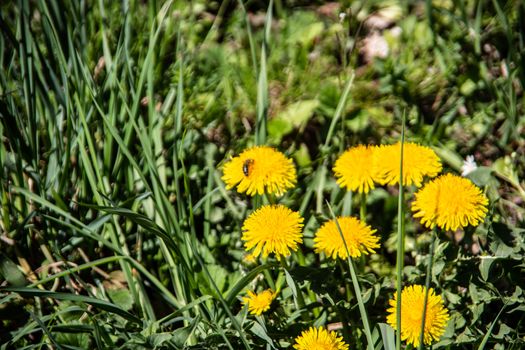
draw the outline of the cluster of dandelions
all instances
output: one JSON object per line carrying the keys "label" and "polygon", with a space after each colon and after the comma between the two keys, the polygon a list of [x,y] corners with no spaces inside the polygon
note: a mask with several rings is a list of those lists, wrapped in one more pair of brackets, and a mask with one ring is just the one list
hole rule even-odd
{"label": "cluster of dandelions", "polygon": [[[480,189],[469,180],[450,173],[442,175],[423,185],[425,177],[432,179],[439,175],[442,169],[441,160],[431,148],[408,142],[403,144],[403,155],[402,184],[409,186],[413,185],[420,190],[415,193],[412,209],[415,218],[419,218],[422,224],[426,227],[432,228],[436,226],[445,230],[456,230],[469,225],[476,226],[483,220],[487,212],[488,201]],[[377,146],[369,145],[360,145],[347,149],[337,160],[333,168],[334,173],[340,186],[349,190],[367,194],[376,184],[385,185],[395,185],[400,182],[401,168],[401,143]]]}
{"label": "cluster of dandelions", "polygon": [[[432,149],[413,143],[404,143],[402,152],[400,143],[393,145],[379,146],[361,145],[347,149],[337,160],[333,168],[338,184],[344,188],[366,194],[377,185],[394,185],[399,183],[401,173],[403,185],[414,186],[419,189],[414,195],[412,210],[414,218],[419,219],[422,225],[428,228],[438,227],[444,230],[456,230],[470,225],[476,226],[484,220],[487,212],[488,200],[479,188],[468,179],[448,173],[438,176],[442,169],[441,161]],[[423,343],[429,345],[440,338],[443,334],[449,318],[448,310],[444,306],[443,299],[430,287],[428,291],[422,285],[406,286],[401,293],[401,339],[416,347],[420,345],[421,333],[423,330]],[[397,330],[397,293],[391,301],[386,321]],[[424,310],[425,299],[428,292],[426,310]],[[425,177],[433,180],[424,184]],[[425,322],[422,330],[423,317],[425,317]],[[401,155],[403,160],[401,170]]]}
{"label": "cluster of dandelions", "polygon": [[[401,174],[401,143],[391,145],[359,145],[348,149],[336,160],[333,169],[338,184],[343,188],[365,194],[374,189],[376,185],[395,185],[401,181],[405,185],[420,188],[415,194],[412,209],[414,216],[426,227],[432,228],[436,226],[445,230],[453,230],[470,225],[478,225],[486,215],[488,201],[479,188],[467,179],[451,174],[447,174],[437,177],[442,169],[441,161],[432,149],[413,143],[403,143],[403,161]],[[252,196],[266,193],[280,196],[296,185],[297,177],[293,161],[272,147],[258,146],[246,150],[223,166],[223,176],[227,189],[237,186],[237,191]],[[287,257],[302,244],[303,219],[299,213],[281,205],[264,205],[252,212],[245,221],[242,228],[242,239],[251,259],[266,258],[272,253],[278,261]],[[345,259],[349,256],[354,258],[373,253],[379,246],[379,238],[374,230],[364,222],[354,217],[339,217],[323,224],[315,234],[314,248],[317,253],[323,253],[328,257]],[[420,341],[425,296],[427,292],[423,286],[407,286],[401,293],[401,336],[404,341],[417,347]],[[442,336],[449,318],[448,310],[444,306],[443,300],[430,288],[428,292],[425,322],[423,329],[423,342],[428,345]],[[348,345],[334,332],[312,327],[296,338],[295,350],[320,348],[334,350],[348,349]],[[278,292],[267,289],[259,293],[250,290],[243,301],[253,315],[260,315],[269,309]],[[397,295],[395,295],[388,310],[387,322],[396,330],[396,309]],[[436,178],[428,182],[423,186],[425,178]]]}
{"label": "cluster of dandelions", "polygon": [[[377,185],[394,185],[399,183],[401,158],[400,143],[395,144],[377,146],[371,145],[360,145],[347,149],[336,161],[333,168],[338,184],[350,191],[356,191],[360,193],[367,193]],[[413,143],[403,143],[403,184],[421,186],[425,176],[434,177],[442,171],[441,161],[432,149]]]}
{"label": "cluster of dandelions", "polygon": [[[296,171],[292,161],[283,154],[273,148],[265,146],[256,146],[246,150],[226,163],[223,168],[223,179],[228,189],[238,186],[236,191],[250,195],[269,193],[279,196],[289,189],[294,187],[297,181]],[[290,256],[292,251],[296,251],[303,240],[302,229],[304,220],[299,213],[281,204],[264,205],[252,212],[244,222],[242,229],[242,238],[246,250],[250,252],[252,258],[266,258],[272,253],[277,260]],[[340,217],[336,219],[341,227],[342,235],[338,231],[335,220],[326,222],[318,231],[314,240],[315,244],[315,251],[322,252],[335,259],[347,257],[347,248],[351,257],[357,257],[374,252],[379,246],[379,239],[371,228],[357,218],[349,217]]]}
{"label": "cluster of dandelions", "polygon": [[[238,156],[233,158],[224,165],[222,178],[226,184],[227,189],[237,187],[237,191],[252,196],[266,193],[279,196],[296,185],[297,179],[296,171],[292,161],[280,152],[270,147],[260,146],[247,149]],[[248,216],[242,226],[242,239],[250,260],[255,260],[261,257],[265,259],[272,254],[277,260],[289,257],[303,242],[303,218],[300,213],[280,204],[260,206]],[[339,217],[335,220],[329,221],[320,227],[316,235],[314,247],[316,251],[334,259],[340,258],[344,259],[349,255],[355,257],[372,253],[379,247],[379,239],[368,225],[354,217]],[[346,350],[349,346],[334,332],[329,332],[323,328],[312,328],[299,335],[296,340],[295,349],[313,349]],[[250,313],[257,316],[269,310],[278,292],[269,289],[258,292],[250,290],[241,300]],[[335,227],[340,224],[341,234]]]}

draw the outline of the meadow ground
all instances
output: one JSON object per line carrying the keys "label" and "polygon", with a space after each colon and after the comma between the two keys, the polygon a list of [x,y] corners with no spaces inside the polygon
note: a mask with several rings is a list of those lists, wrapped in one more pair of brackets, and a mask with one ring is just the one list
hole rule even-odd
{"label": "meadow ground", "polygon": [[368,349],[525,349],[525,182],[525,108],[525,2],[509,0],[405,1],[232,1],[97,1],[19,0],[0,3],[0,345],[0,349]]}

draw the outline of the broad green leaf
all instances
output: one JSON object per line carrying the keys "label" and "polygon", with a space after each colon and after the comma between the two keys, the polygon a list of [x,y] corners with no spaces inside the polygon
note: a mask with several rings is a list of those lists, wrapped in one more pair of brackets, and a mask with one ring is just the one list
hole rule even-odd
{"label": "broad green leaf", "polygon": [[312,161],[310,156],[308,150],[307,146],[303,143],[299,147],[294,154],[294,158],[299,168],[306,168],[310,166],[311,166]]}
{"label": "broad green leaf", "polygon": [[106,290],[108,294],[108,295],[112,302],[120,307],[124,310],[128,311],[132,309],[133,305],[133,299],[129,290],[124,288],[121,288],[117,289],[108,289]]}
{"label": "broad green leaf", "polygon": [[394,117],[392,113],[387,111],[382,107],[377,107],[369,107],[360,111],[360,114],[364,114],[376,122],[379,126],[384,127],[390,127],[394,121]]}
{"label": "broad green leaf", "polygon": [[273,341],[271,337],[267,334],[267,330],[266,329],[262,323],[264,321],[262,318],[258,317],[258,321],[254,322],[252,327],[250,330],[256,335],[267,342],[271,348],[275,349],[275,346]]}
{"label": "broad green leaf", "polygon": [[173,332],[173,336],[172,339],[176,346],[177,346],[182,349],[185,345],[191,335],[200,321],[200,316],[196,316],[188,326],[181,328],[178,329]]}
{"label": "broad green leaf", "polygon": [[295,128],[300,128],[304,126],[313,115],[315,110],[319,105],[319,101],[315,99],[311,100],[304,100],[293,103],[268,122],[268,133],[276,142],[280,142],[281,139],[288,134]]}
{"label": "broad green leaf", "polygon": [[500,326],[498,333],[494,335],[494,338],[499,339],[503,339],[505,336],[506,335],[513,331],[514,330],[507,325],[503,323]]}
{"label": "broad green leaf", "polygon": [[480,166],[466,176],[473,182],[473,183],[480,187],[484,187],[488,184],[492,177],[493,170],[492,169],[488,167]]}
{"label": "broad green leaf", "polygon": [[289,120],[275,118],[268,121],[268,134],[271,139],[276,143],[280,143],[282,138],[288,134],[293,130],[293,126],[291,121]]}
{"label": "broad green leaf", "polygon": [[319,101],[315,99],[310,100],[304,100],[296,102],[290,105],[283,111],[277,115],[275,119],[287,120],[291,122],[293,126],[297,128],[303,126],[312,116],[314,112],[319,105]]}
{"label": "broad green leaf", "polygon": [[288,271],[285,268],[284,272],[285,272],[286,281],[291,291],[295,301],[296,299],[297,301],[297,293],[298,293],[296,284],[294,280]]}
{"label": "broad green leaf", "polygon": [[497,258],[498,257],[483,256],[479,258],[481,259],[481,261],[479,265],[479,269],[481,274],[482,280],[487,281],[489,277],[490,268],[492,264]]}
{"label": "broad green leaf", "polygon": [[316,22],[304,27],[298,28],[298,30],[290,36],[288,40],[290,44],[299,43],[304,46],[308,46],[309,44],[313,43],[313,41],[317,36],[321,35],[324,30],[324,25],[320,22]]}
{"label": "broad green leaf", "polygon": [[10,285],[17,287],[21,287],[27,284],[27,282],[24,276],[15,263],[10,259],[6,256],[0,252],[0,273]]}

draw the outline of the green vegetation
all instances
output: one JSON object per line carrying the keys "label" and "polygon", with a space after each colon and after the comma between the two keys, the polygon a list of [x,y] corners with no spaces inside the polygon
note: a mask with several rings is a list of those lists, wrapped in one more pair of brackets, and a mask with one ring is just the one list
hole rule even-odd
{"label": "green vegetation", "polygon": [[[396,272],[402,273],[402,285],[429,283],[443,298],[451,318],[435,349],[520,349],[525,347],[525,103],[525,3],[519,0],[397,1],[188,1],[100,1],[17,0],[0,4],[0,321],[0,349],[276,349],[291,349],[295,338],[311,326],[335,327],[351,349],[392,349],[395,333],[386,323],[388,302],[396,289]],[[460,174],[464,158],[472,154],[478,167],[467,176],[489,197],[488,213],[481,225],[456,232],[426,229],[410,214],[416,186],[406,186],[401,196],[397,186],[378,186],[365,197],[338,187],[332,171],[335,160],[346,148],[360,144],[392,144],[400,141],[405,120],[404,140],[429,146],[439,155],[445,172]],[[250,197],[225,188],[221,166],[233,156],[256,144],[273,146],[294,160],[298,177],[297,186],[278,199],[267,196]],[[241,238],[243,221],[256,207],[274,200],[289,207],[304,217],[303,243],[291,257],[279,261],[272,257],[254,264],[247,263]],[[361,258],[332,261],[313,251],[313,236],[324,221],[343,215],[359,216],[378,233],[381,247],[373,254]],[[267,289],[281,289],[271,308],[260,316],[252,316],[241,302],[247,291]],[[396,271],[397,237],[404,236],[403,271]]]}

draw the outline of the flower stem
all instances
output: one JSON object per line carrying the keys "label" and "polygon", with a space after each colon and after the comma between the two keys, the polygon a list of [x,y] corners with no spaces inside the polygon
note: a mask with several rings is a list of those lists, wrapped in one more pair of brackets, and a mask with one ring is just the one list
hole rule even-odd
{"label": "flower stem", "polygon": [[252,197],[252,203],[253,209],[254,211],[263,205],[263,200],[264,200],[262,196],[258,194],[256,194],[256,195]]}
{"label": "flower stem", "polygon": [[396,279],[397,277],[396,286],[397,295],[396,312],[396,350],[401,350],[401,315],[402,283],[405,245],[404,214],[404,191],[403,158],[405,131],[405,115],[403,112],[402,123],[401,137],[400,168],[399,183],[398,206],[398,223],[397,246],[396,269]]}
{"label": "flower stem", "polygon": [[271,194],[264,193],[263,198],[264,196],[265,202],[264,200],[265,204],[274,205],[277,203],[275,196]]}
{"label": "flower stem", "polygon": [[343,278],[345,285],[345,289],[347,301],[350,302],[350,301],[352,297],[352,293],[350,284],[347,279],[344,278],[344,270],[345,272],[344,266],[342,260],[338,259],[337,260],[337,261],[341,270],[341,277]]}
{"label": "flower stem", "polygon": [[427,306],[432,270],[434,252],[434,248],[436,237],[436,228],[434,228],[431,233],[431,241],[428,261],[427,266],[426,278],[425,283],[425,294],[423,306],[423,312],[421,324],[421,328],[419,340],[419,345],[418,349],[421,350],[423,349],[424,334],[426,318]]}
{"label": "flower stem", "polygon": [[367,194],[363,192],[360,197],[360,219],[362,222],[366,222],[366,204]]}

